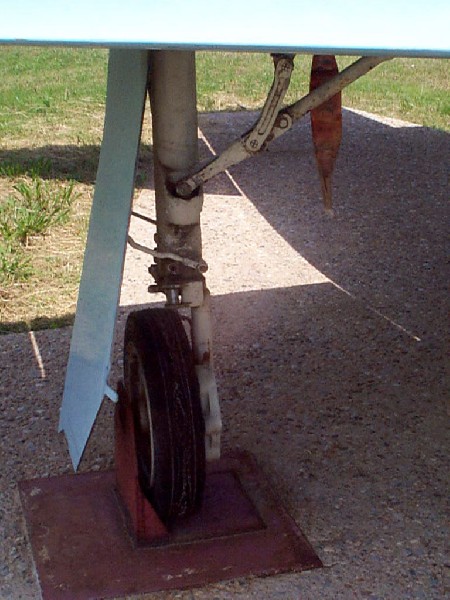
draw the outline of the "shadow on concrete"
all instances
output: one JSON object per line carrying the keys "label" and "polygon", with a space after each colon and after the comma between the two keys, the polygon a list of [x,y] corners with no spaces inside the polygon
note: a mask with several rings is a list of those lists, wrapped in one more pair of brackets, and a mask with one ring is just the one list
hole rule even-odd
{"label": "shadow on concrete", "polygon": [[[429,315],[431,305],[439,314],[433,317],[434,322],[447,323],[449,270],[448,261],[448,224],[450,220],[449,191],[450,135],[444,132],[418,127],[394,127],[349,111],[344,111],[344,138],[334,177],[335,218],[329,218],[322,209],[319,185],[308,122],[302,122],[259,156],[232,168],[230,172],[240,188],[272,226],[299,253],[334,282],[362,302],[378,310],[418,337],[429,335],[432,330]],[[216,152],[220,152],[236,135],[237,131],[245,131],[255,117],[247,113],[224,114],[201,116],[200,127]]]}

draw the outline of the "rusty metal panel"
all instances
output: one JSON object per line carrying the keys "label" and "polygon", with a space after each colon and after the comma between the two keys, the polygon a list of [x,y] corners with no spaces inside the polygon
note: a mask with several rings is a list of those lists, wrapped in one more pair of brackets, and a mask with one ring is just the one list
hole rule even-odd
{"label": "rusty metal panel", "polygon": [[[342,108],[341,93],[339,92],[311,111],[311,123],[315,153],[321,185],[324,204],[326,209],[332,210],[332,175],[340,146],[342,137]],[[320,56],[315,55],[312,60],[310,90],[314,90],[324,83],[333,79],[338,73],[338,68],[335,57],[331,55]]]}
{"label": "rusty metal panel", "polygon": [[128,534],[115,492],[115,472],[91,473],[31,480],[20,484],[20,491],[37,570],[44,600],[81,600],[117,597],[160,590],[192,588],[223,580],[249,576],[268,575],[320,567],[322,563],[296,525],[271,495],[269,487],[251,456],[238,452],[212,464],[208,472],[204,505],[200,513],[175,527],[166,542],[158,546],[137,546]]}

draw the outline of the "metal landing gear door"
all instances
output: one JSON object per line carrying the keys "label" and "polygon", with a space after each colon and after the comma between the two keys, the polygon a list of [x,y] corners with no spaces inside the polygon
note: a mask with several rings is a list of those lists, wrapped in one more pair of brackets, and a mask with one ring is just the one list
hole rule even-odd
{"label": "metal landing gear door", "polygon": [[77,468],[104,395],[113,395],[106,384],[110,368],[110,357],[119,298],[134,180],[136,160],[140,137],[147,82],[148,56],[147,51],[111,50],[109,63],[105,123],[94,197],[76,315],[72,338],[59,425],[60,429],[65,431],[74,468]]}

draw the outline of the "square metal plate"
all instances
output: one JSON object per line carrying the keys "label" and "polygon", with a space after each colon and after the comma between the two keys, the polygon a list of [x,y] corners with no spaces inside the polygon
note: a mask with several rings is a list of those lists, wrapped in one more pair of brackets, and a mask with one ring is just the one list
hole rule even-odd
{"label": "square metal plate", "polygon": [[116,493],[115,475],[113,471],[61,476],[23,481],[19,486],[34,557],[44,600],[81,600],[117,597],[161,590],[190,588],[239,577],[276,574],[321,567],[321,561],[293,521],[273,498],[263,477],[252,457],[244,453],[234,453],[208,467],[204,504],[200,513],[177,525],[163,544],[155,546],[135,545],[128,533]]}

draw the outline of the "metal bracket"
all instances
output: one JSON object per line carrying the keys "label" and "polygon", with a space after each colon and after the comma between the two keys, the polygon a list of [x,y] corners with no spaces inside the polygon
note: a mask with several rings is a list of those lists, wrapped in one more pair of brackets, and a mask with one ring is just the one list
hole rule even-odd
{"label": "metal bracket", "polygon": [[129,234],[127,237],[127,241],[130,246],[135,249],[151,256],[155,258],[172,260],[201,273],[205,273],[208,269],[207,263],[202,259],[199,261],[195,261],[186,257],[183,257],[174,253],[168,252],[160,252],[156,250],[153,250],[136,242]]}
{"label": "metal bracket", "polygon": [[249,154],[258,152],[264,145],[272,129],[289,86],[292,72],[294,67],[293,60],[293,56],[278,55],[273,55],[275,66],[274,80],[258,121],[248,133],[243,136],[242,140]]}
{"label": "metal bracket", "polygon": [[216,175],[224,171],[229,167],[255,154],[262,149],[271,132],[276,120],[289,85],[291,76],[294,66],[293,62],[294,56],[275,54],[273,57],[275,66],[274,79],[267,98],[259,118],[254,126],[231,145],[220,155],[202,167],[195,169],[192,174],[180,180],[174,182],[177,195],[188,200],[196,188]]}

